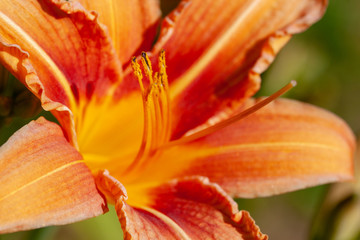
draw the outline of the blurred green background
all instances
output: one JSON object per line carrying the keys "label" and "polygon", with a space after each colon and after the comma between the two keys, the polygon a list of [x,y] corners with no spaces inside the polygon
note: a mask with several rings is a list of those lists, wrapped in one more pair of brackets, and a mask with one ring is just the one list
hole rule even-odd
{"label": "blurred green background", "polygon": [[[304,33],[295,36],[290,42],[280,53],[272,66],[263,76],[263,84],[259,96],[268,95],[274,92],[293,79],[298,80],[298,86],[289,92],[286,97],[296,99],[316,105],[329,110],[341,116],[351,127],[358,138],[360,133],[360,0],[332,0],[323,19]],[[359,181],[357,182],[321,186],[278,196],[259,199],[238,199],[239,208],[248,210],[263,232],[269,235],[271,239],[280,240],[302,240],[306,239],[317,240],[323,239],[344,240],[353,240],[360,239],[360,222]],[[122,233],[113,207],[109,213],[100,217],[61,227],[52,227],[25,232],[4,235],[0,235],[0,240],[30,239],[34,240],[53,239],[68,239],[87,240],[104,239],[108,240],[121,239]],[[0,143],[4,142],[17,129],[39,115],[44,115],[49,119],[55,120],[50,114],[41,111],[39,105],[17,81],[13,79],[0,85],[1,94],[0,101]],[[175,6],[177,2],[168,0],[162,3],[163,11],[167,12]],[[0,70],[1,75],[7,74]]]}

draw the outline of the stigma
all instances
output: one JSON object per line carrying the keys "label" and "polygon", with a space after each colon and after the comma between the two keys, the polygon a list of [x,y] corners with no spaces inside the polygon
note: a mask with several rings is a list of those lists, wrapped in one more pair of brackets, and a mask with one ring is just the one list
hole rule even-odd
{"label": "stigma", "polygon": [[190,131],[182,137],[178,139],[169,142],[162,147],[168,147],[179,144],[187,143],[198,139],[211,134],[244,118],[252,114],[270,103],[297,85],[297,81],[293,80],[276,92],[252,106],[247,109],[211,126],[201,130],[194,132]]}

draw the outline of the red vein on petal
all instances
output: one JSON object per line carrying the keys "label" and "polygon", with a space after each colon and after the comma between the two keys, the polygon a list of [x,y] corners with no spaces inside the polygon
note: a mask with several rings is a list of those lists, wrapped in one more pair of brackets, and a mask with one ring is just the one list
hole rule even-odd
{"label": "red vein on petal", "polygon": [[0,198],[0,202],[1,201],[10,196],[15,194],[21,190],[47,177],[51,176],[51,175],[63,170],[71,166],[77,164],[85,162],[82,160],[78,160],[64,165],[53,170],[40,177],[39,177],[17,189]]}

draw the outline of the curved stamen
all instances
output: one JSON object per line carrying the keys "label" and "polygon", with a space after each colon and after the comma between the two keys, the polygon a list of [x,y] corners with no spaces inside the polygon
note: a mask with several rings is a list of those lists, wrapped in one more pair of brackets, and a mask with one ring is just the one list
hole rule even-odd
{"label": "curved stamen", "polygon": [[173,141],[171,141],[161,147],[167,147],[192,141],[208,135],[225,127],[250,115],[268,104],[288,91],[292,88],[297,84],[295,80],[292,80],[292,81],[282,88],[270,96],[251,107],[227,119],[207,128]]}

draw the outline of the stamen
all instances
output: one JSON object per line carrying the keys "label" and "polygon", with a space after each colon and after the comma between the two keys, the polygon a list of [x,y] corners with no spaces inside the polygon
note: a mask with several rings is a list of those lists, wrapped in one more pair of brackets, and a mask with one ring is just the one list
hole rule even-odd
{"label": "stamen", "polygon": [[169,142],[162,147],[165,147],[171,146],[192,141],[208,135],[242,119],[250,115],[268,104],[285,93],[291,89],[296,86],[297,82],[293,79],[292,81],[282,88],[270,96],[251,107],[227,119],[207,128],[199,131],[190,135],[182,137],[182,138]]}
{"label": "stamen", "polygon": [[[143,51],[141,61],[143,69],[134,57],[132,60],[132,66],[134,74],[138,79],[143,98],[144,118],[144,129],[142,142],[136,158],[128,169],[132,169],[136,166],[139,166],[142,161],[147,157],[155,154],[158,148],[170,139],[170,109],[166,69],[165,58],[165,52],[161,50],[159,57],[159,72],[153,73],[151,62],[147,54]],[[144,88],[142,69],[144,72],[149,81],[149,87],[146,89]]]}

